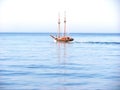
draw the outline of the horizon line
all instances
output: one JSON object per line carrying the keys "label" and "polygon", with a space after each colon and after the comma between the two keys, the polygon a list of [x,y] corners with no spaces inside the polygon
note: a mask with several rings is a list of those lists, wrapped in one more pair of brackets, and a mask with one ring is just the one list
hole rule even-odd
{"label": "horizon line", "polygon": [[[120,34],[120,31],[119,33],[115,32],[69,32],[68,34],[73,33],[77,34],[76,33],[80,34],[78,33],[87,34],[91,34],[89,33],[94,34]],[[20,33],[22,33],[20,34],[24,33],[22,34],[27,33],[25,34],[29,33],[27,34],[32,33],[55,33],[57,32],[0,32],[1,33],[17,33],[15,34]],[[61,32],[61,34],[62,34],[62,33]]]}

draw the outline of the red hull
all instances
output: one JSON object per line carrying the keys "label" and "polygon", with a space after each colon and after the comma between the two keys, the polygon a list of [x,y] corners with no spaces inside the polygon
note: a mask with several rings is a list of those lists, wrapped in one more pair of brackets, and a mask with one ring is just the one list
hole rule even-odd
{"label": "red hull", "polygon": [[58,38],[59,37],[55,37],[51,35],[49,35],[57,41],[62,42],[69,42],[75,40],[72,38],[67,36]]}

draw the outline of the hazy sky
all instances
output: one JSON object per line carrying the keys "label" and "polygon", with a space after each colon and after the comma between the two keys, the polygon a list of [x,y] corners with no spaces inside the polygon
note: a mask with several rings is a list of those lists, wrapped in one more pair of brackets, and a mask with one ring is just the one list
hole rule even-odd
{"label": "hazy sky", "polygon": [[60,12],[61,20],[61,27],[63,31],[63,21],[64,11],[66,11],[67,21],[67,31],[70,32],[111,32],[120,33],[120,19],[119,17],[120,13],[118,9],[119,9],[120,1],[118,0],[0,0],[0,32],[56,32],[57,30],[57,26],[58,12]]}

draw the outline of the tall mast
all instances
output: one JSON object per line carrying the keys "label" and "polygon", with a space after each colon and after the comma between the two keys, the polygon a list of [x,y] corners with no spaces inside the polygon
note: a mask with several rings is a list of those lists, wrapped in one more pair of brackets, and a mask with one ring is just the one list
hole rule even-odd
{"label": "tall mast", "polygon": [[66,35],[66,12],[64,12],[64,38]]}
{"label": "tall mast", "polygon": [[58,13],[58,38],[60,38],[60,13]]}

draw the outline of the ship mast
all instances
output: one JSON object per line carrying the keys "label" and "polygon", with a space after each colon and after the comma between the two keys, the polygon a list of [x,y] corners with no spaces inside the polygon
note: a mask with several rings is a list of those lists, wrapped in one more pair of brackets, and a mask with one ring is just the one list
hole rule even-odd
{"label": "ship mast", "polygon": [[66,12],[64,12],[64,38],[66,35]]}
{"label": "ship mast", "polygon": [[60,13],[58,13],[58,38],[60,38]]}

